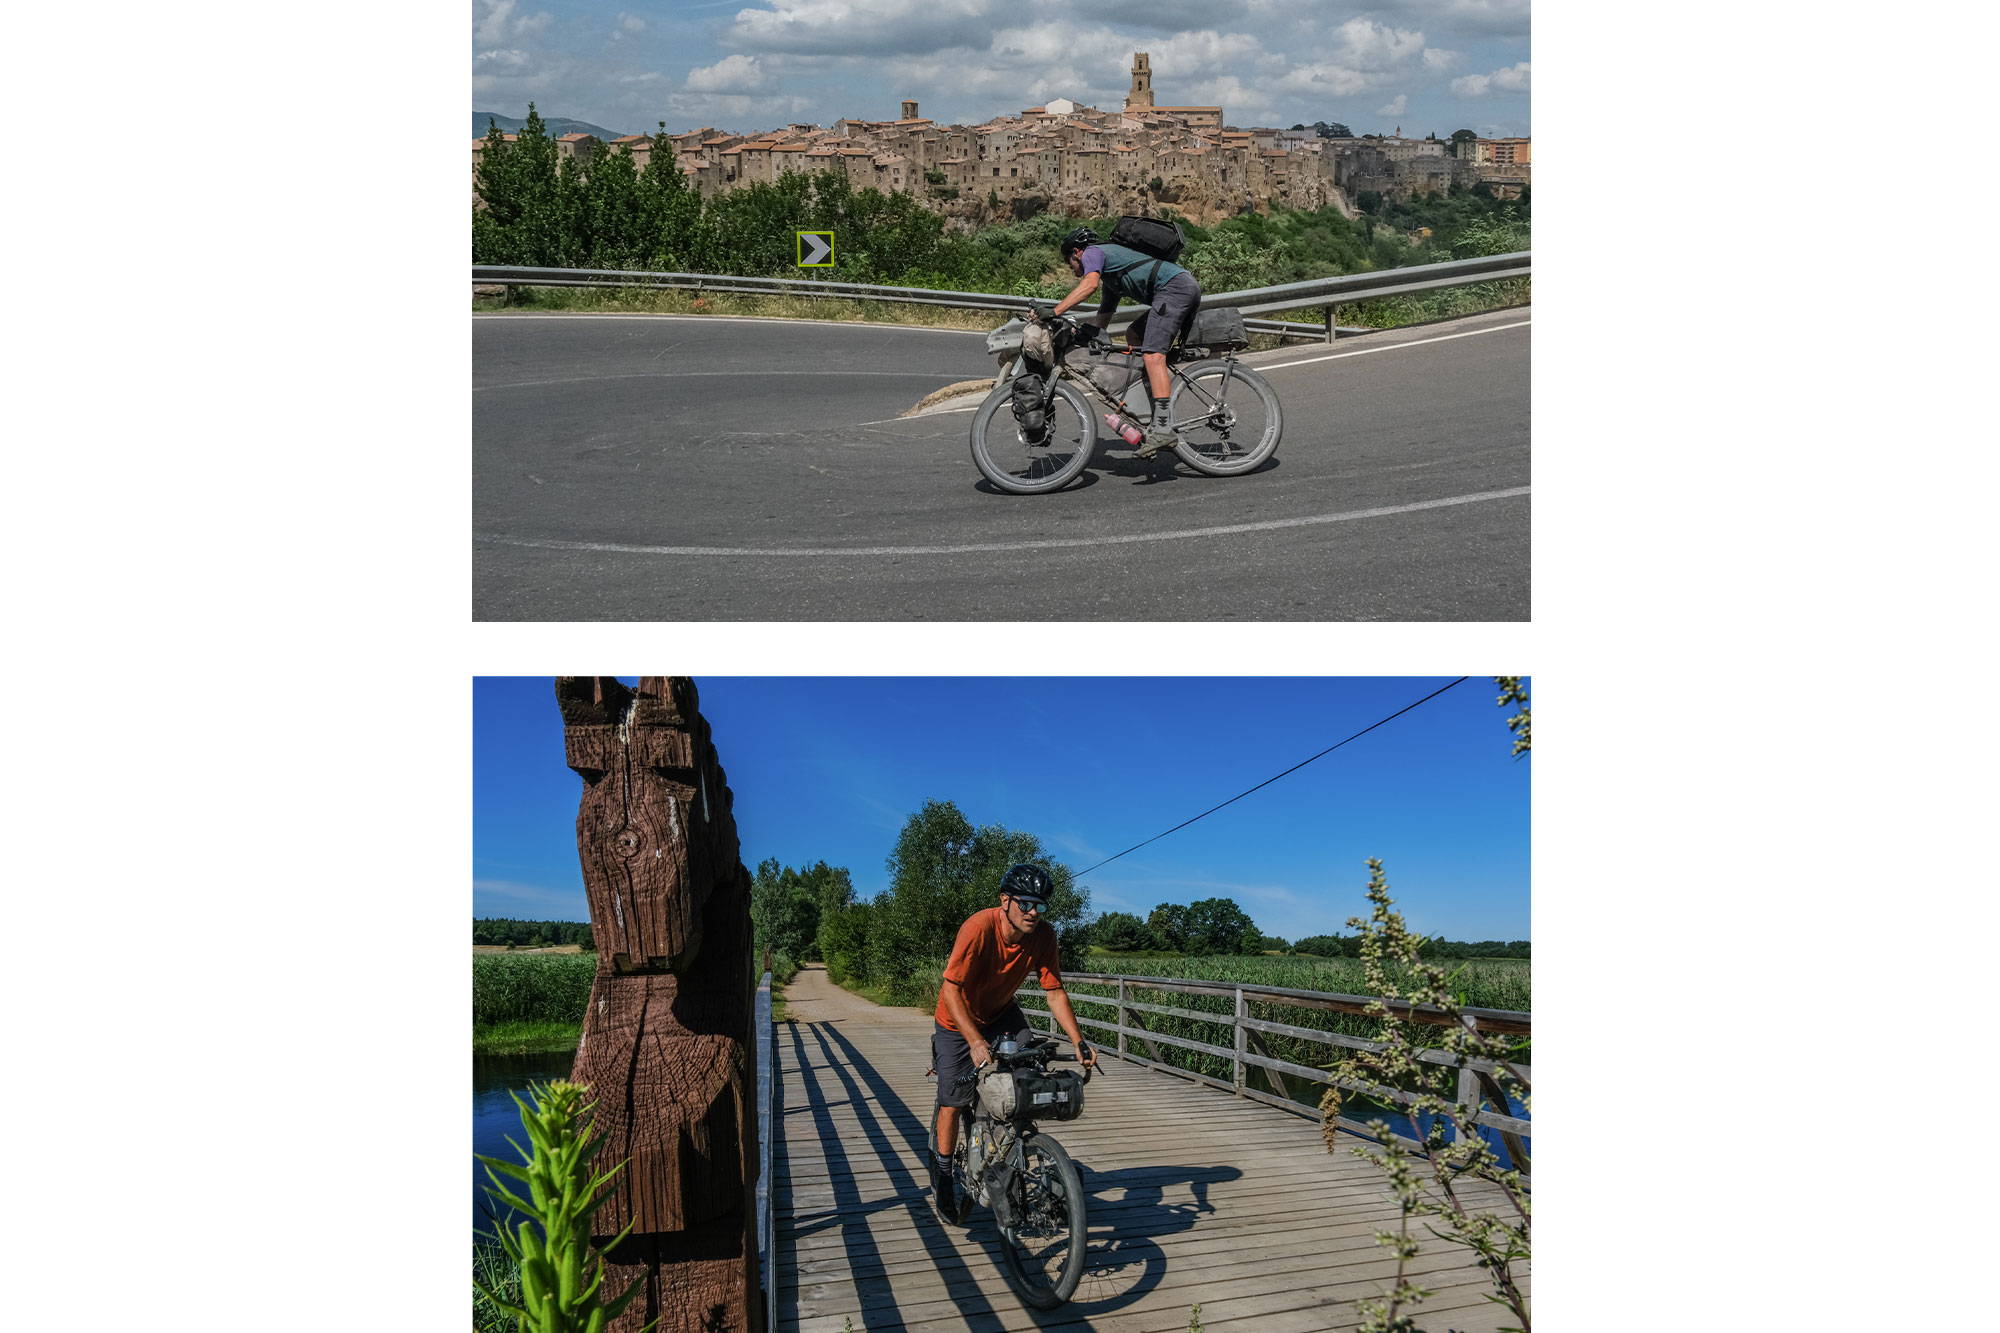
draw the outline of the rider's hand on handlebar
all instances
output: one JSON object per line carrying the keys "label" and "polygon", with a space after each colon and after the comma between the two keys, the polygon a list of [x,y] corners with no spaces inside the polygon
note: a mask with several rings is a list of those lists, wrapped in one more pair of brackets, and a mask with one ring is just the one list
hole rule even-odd
{"label": "rider's hand on handlebar", "polygon": [[991,1061],[991,1049],[982,1042],[978,1045],[970,1048],[975,1070],[983,1070]]}

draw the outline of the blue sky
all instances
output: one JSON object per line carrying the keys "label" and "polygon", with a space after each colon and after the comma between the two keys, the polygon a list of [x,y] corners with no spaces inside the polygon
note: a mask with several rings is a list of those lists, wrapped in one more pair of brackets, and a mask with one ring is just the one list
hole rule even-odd
{"label": "blue sky", "polygon": [[[974,824],[996,823],[1038,834],[1053,855],[1078,871],[1201,812],[1426,695],[1452,677],[1332,678],[701,678],[697,687],[733,792],[744,863],[845,864],[863,898],[887,886],[886,858],[902,825],[926,798],[953,800]],[[1345,919],[1364,910],[1365,859],[1379,855],[1413,929],[1454,939],[1529,939],[1529,759],[1515,760],[1491,678],[1474,677],[1425,705],[1215,814],[1084,877],[1094,909],[1147,913],[1154,905],[1222,895],[1236,900],[1267,934],[1343,933]],[[580,780],[563,765],[561,724],[549,677],[475,680],[474,916],[587,920],[573,832]]]}
{"label": "blue sky", "polygon": [[1123,105],[1133,51],[1149,52],[1158,104],[1223,105],[1227,122],[1241,127],[1339,121],[1360,133],[1448,134],[1462,127],[1493,137],[1529,134],[1529,5],[1527,0],[1397,0],[1370,6],[1249,0],[816,0],[663,4],[632,0],[474,0],[473,109],[520,117],[532,99],[544,115],[579,119],[622,133],[650,132],[663,119],[673,133],[705,126],[746,133],[800,121],[828,125],[843,117],[894,119],[905,97],[939,123],[979,123],[1063,96],[1108,110]]}

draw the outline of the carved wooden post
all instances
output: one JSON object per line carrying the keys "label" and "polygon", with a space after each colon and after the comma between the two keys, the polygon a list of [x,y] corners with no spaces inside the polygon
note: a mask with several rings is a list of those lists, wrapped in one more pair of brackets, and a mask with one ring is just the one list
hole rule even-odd
{"label": "carved wooden post", "polygon": [[557,679],[568,765],[585,780],[577,823],[578,844],[597,953],[597,968],[572,1077],[591,1088],[596,1131],[606,1139],[597,1165],[628,1162],[591,1224],[601,1246],[630,1222],[633,1235],[608,1255],[607,1292],[643,1277],[648,1285],[613,1328],[626,1333],[659,1316],[663,1330],[755,1330],[761,1327],[755,1272],[754,1204],[756,1133],[750,1054],[752,1016],[750,882],[740,858],[729,793],[691,680],[643,677],[636,692],[611,677]]}

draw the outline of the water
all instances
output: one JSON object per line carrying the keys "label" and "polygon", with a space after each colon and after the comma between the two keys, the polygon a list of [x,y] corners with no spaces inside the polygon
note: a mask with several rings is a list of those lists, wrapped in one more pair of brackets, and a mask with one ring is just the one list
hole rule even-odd
{"label": "water", "polygon": [[[523,1159],[506,1140],[529,1146],[512,1093],[526,1097],[530,1083],[569,1078],[574,1060],[574,1051],[525,1055],[473,1055],[473,1110],[474,1152],[517,1164]],[[474,1156],[473,1223],[475,1234],[491,1234],[494,1229],[490,1214],[499,1207],[485,1193],[489,1183],[484,1169]],[[526,1187],[502,1175],[502,1179],[519,1193]]]}
{"label": "water", "polygon": [[[1379,1110],[1359,1105],[1342,1109],[1344,1117],[1364,1124],[1379,1118],[1387,1122],[1392,1131],[1411,1138],[1418,1137],[1410,1118],[1402,1112]],[[1502,1170],[1515,1165],[1499,1131],[1490,1127],[1480,1126],[1480,1132],[1498,1159]],[[1516,1098],[1509,1097],[1509,1114],[1525,1119],[1529,1117]],[[1524,1135],[1522,1145],[1527,1153],[1532,1154],[1532,1138]],[[1353,1139],[1358,1145],[1363,1140]]]}

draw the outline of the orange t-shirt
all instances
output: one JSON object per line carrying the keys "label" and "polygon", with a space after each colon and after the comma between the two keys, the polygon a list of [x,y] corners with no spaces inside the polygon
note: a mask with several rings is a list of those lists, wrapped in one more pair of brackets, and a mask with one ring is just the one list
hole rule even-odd
{"label": "orange t-shirt", "polygon": [[[982,1024],[992,1020],[1010,1001],[1032,967],[1037,968],[1043,989],[1061,989],[1056,932],[1039,920],[1026,939],[1017,946],[1006,942],[1004,910],[997,906],[972,915],[960,929],[942,980],[960,984],[973,1019]],[[946,1008],[942,986],[934,1019],[952,1032],[959,1029]]]}

